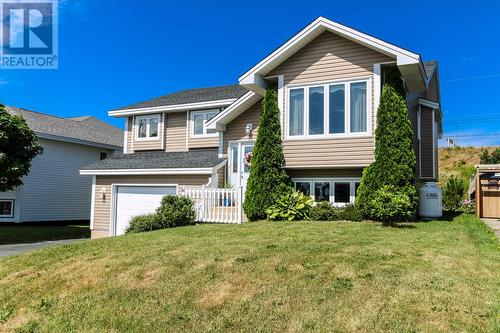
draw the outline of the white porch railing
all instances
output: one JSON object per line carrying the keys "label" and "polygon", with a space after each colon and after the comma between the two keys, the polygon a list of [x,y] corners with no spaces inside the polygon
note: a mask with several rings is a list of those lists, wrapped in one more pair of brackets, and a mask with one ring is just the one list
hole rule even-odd
{"label": "white porch railing", "polygon": [[179,194],[189,197],[193,200],[197,217],[197,221],[201,222],[222,223],[242,223],[242,187],[229,189],[219,188],[195,187],[179,187]]}

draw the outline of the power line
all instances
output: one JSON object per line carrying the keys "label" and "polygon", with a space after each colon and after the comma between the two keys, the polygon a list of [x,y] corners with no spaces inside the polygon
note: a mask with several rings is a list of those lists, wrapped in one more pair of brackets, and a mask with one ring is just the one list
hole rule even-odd
{"label": "power line", "polygon": [[453,79],[446,80],[440,81],[443,83],[454,82],[470,80],[481,79],[489,78],[500,77],[500,73],[498,74],[494,74],[478,76],[469,77]]}

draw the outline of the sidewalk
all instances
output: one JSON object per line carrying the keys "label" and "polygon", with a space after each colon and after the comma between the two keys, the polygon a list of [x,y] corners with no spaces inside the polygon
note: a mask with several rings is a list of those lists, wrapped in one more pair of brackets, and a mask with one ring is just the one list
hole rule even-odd
{"label": "sidewalk", "polygon": [[482,221],[491,228],[496,236],[500,239],[500,219],[486,218],[482,218]]}

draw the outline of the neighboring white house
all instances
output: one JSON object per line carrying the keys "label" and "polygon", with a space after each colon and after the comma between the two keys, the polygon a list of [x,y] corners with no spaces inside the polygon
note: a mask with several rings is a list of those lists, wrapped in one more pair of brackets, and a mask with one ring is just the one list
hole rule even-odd
{"label": "neighboring white house", "polygon": [[23,116],[30,128],[36,133],[44,152],[33,160],[29,174],[23,178],[23,185],[10,192],[0,192],[0,222],[28,222],[49,221],[90,220],[92,180],[88,177],[81,176],[78,171],[84,166],[105,158],[116,150],[122,150],[123,133],[120,129],[90,116],[70,118],[62,118],[14,107],[6,107],[7,111],[13,114]]}

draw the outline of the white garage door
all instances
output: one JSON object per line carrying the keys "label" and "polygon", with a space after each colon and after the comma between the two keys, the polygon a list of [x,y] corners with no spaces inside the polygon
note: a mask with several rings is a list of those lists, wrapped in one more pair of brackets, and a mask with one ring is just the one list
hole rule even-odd
{"label": "white garage door", "polygon": [[116,201],[116,210],[115,214],[116,218],[116,222],[115,235],[123,235],[132,217],[143,214],[152,213],[158,208],[164,195],[176,195],[176,186],[118,186],[116,192],[117,196]]}

